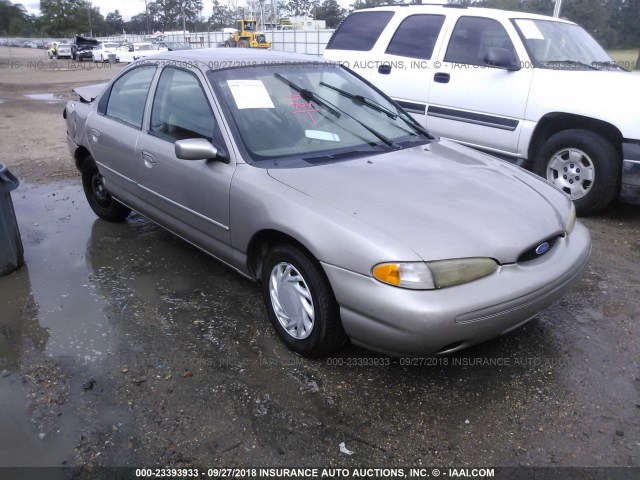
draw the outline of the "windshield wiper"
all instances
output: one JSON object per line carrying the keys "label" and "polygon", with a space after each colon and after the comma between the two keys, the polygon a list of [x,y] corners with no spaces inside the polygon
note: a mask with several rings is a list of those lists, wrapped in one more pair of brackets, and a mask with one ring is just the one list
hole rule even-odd
{"label": "windshield wiper", "polygon": [[288,84],[293,90],[297,91],[300,95],[305,101],[309,102],[313,101],[322,106],[337,118],[341,118],[341,113],[332,106],[327,102],[321,99],[313,92],[307,89],[304,89],[295,84],[284,77],[280,73],[275,73],[274,76],[280,80]]}
{"label": "windshield wiper", "polygon": [[624,71],[629,72],[630,70],[624,67],[623,67],[616,62],[614,61],[596,61],[592,62],[592,66],[594,66],[594,68],[603,67],[615,67]]}
{"label": "windshield wiper", "polygon": [[549,60],[541,63],[548,66],[552,66],[557,64],[561,64],[577,66],[583,67],[594,70],[599,70],[599,69],[591,65],[584,63],[580,61],[568,59],[562,60]]}
{"label": "windshield wiper", "polygon": [[434,138],[431,134],[420,125],[411,117],[408,119],[401,115],[395,113],[376,102],[361,95],[356,95],[343,90],[339,88],[321,81],[319,84],[333,90],[346,97],[351,99],[360,105],[364,105],[380,113],[383,113],[393,120],[399,119],[416,131],[426,136],[430,139]]}
{"label": "windshield wiper", "polygon": [[273,75],[280,80],[288,84],[290,88],[298,92],[305,101],[310,102],[314,102],[326,109],[331,113],[338,118],[343,114],[360,125],[388,146],[396,148],[401,148],[396,143],[378,131],[362,122],[345,111],[337,107],[310,90],[301,88],[301,87],[290,81],[278,73]]}

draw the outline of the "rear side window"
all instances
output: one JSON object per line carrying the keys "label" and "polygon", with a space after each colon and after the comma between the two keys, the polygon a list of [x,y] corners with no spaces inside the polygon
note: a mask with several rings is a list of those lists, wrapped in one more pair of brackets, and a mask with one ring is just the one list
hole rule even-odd
{"label": "rear side window", "polygon": [[156,66],[143,66],[134,69],[128,72],[118,79],[112,86],[106,107],[106,115],[135,127],[141,128],[144,110],[150,85],[156,70]]}
{"label": "rear side window", "polygon": [[330,40],[326,48],[340,50],[368,51],[372,49],[381,34],[393,16],[394,12],[384,11],[372,12],[353,13],[342,22]]}
{"label": "rear side window", "polygon": [[497,20],[480,17],[461,17],[454,28],[444,60],[446,62],[476,65],[485,65],[484,59],[489,49],[495,47],[507,49],[511,52],[514,63],[518,57],[508,34],[502,25]]}
{"label": "rear side window", "polygon": [[403,20],[393,37],[387,49],[386,53],[394,55],[423,59],[430,59],[433,53],[436,41],[443,25],[445,17],[442,15],[412,15]]}

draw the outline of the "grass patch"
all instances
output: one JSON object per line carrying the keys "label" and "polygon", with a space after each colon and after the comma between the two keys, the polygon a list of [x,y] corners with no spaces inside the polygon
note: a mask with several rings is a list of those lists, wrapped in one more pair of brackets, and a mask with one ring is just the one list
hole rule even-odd
{"label": "grass patch", "polygon": [[621,66],[630,70],[634,70],[636,66],[636,62],[638,58],[638,49],[631,49],[627,50],[612,50],[608,51],[608,53],[614,61],[618,62],[620,66]]}

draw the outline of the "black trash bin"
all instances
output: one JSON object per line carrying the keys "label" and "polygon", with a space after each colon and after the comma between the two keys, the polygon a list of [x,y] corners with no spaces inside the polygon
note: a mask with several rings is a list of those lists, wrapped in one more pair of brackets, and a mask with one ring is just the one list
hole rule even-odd
{"label": "black trash bin", "polygon": [[15,270],[24,264],[24,258],[23,247],[16,219],[10,192],[16,189],[19,184],[19,180],[8,170],[4,164],[0,163],[0,276],[7,274]]}

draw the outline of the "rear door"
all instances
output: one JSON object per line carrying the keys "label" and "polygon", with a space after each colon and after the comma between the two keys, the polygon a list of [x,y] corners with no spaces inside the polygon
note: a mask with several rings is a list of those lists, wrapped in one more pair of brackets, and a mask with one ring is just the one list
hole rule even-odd
{"label": "rear door", "polygon": [[387,44],[380,47],[385,48],[384,53],[381,57],[382,64],[376,67],[371,79],[374,84],[391,97],[423,123],[431,84],[429,72],[432,68],[432,57],[445,21],[445,15],[437,14],[414,14],[404,18]]}
{"label": "rear door", "polygon": [[[521,59],[528,58],[518,41],[517,51],[507,29],[507,27],[515,39],[517,35],[512,25],[504,25],[496,19],[472,16],[461,16],[456,22],[446,44],[442,47],[440,67],[433,69],[427,116],[427,127],[432,133],[468,144],[509,154],[516,153],[533,73],[532,68],[521,68]],[[510,51],[515,71],[488,66],[484,58],[492,47]]]}
{"label": "rear door", "polygon": [[98,106],[98,114],[90,116],[87,121],[87,133],[89,148],[105,181],[105,185],[112,195],[133,207],[137,206],[137,160],[136,149],[141,133],[146,102],[150,87],[156,71],[156,66],[146,65],[128,71],[114,82],[108,91],[101,95]]}

